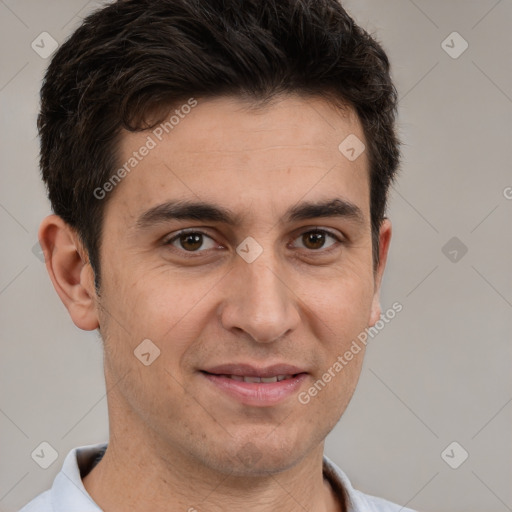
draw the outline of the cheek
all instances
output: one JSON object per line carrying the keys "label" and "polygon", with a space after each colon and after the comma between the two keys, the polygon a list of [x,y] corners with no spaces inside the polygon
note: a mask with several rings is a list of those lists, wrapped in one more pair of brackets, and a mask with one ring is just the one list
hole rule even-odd
{"label": "cheek", "polygon": [[[173,365],[173,361],[178,361],[183,353],[197,340],[206,322],[211,321],[211,311],[207,309],[208,296],[218,279],[189,279],[171,272],[163,265],[160,269],[150,269],[121,273],[121,269],[114,270],[105,281],[105,308],[111,311],[109,329],[113,329],[112,340],[121,340],[130,352],[144,339],[150,339],[161,351],[162,358]],[[128,347],[126,343],[127,336],[131,341]],[[172,353],[172,361],[168,356]]]}
{"label": "cheek", "polygon": [[305,283],[301,284],[301,296],[304,303],[314,316],[318,318],[317,325],[321,328],[325,328],[323,335],[318,339],[333,339],[338,342],[352,336],[367,327],[370,319],[374,288],[371,272],[347,267],[341,271],[331,275],[330,278],[320,281],[311,276],[309,280],[309,286]]}
{"label": "cheek", "polygon": [[366,346],[358,338],[369,324],[373,294],[373,282],[372,275],[347,266],[342,273],[335,276],[323,286],[310,286],[310,294],[303,295],[305,304],[311,313],[311,324],[315,330],[314,335],[321,343],[321,368],[312,385],[306,392],[303,400],[311,400],[310,407],[316,407],[324,411],[325,419],[330,426],[334,426],[351,399],[360,375]]}

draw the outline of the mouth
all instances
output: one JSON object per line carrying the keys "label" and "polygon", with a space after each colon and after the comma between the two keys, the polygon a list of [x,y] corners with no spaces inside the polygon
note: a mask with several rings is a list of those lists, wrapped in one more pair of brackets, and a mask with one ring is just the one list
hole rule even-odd
{"label": "mouth", "polygon": [[264,367],[257,367],[245,364],[229,364],[201,370],[200,374],[206,379],[208,383],[218,390],[222,391],[224,395],[245,405],[260,407],[267,407],[276,405],[298,392],[308,374],[305,370],[295,366],[281,364]]}
{"label": "mouth", "polygon": [[271,383],[280,382],[286,380],[292,379],[300,374],[286,375],[279,375],[266,377],[241,375],[229,374],[214,374],[207,372],[203,373],[220,377],[228,378],[239,382],[254,383]]}

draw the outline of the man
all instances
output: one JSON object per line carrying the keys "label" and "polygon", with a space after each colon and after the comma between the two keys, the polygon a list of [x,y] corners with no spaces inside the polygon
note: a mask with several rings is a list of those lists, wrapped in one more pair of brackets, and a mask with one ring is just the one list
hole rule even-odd
{"label": "man", "polygon": [[332,0],[122,0],[91,15],[53,57],[42,86],[40,124],[42,172],[55,214],[43,220],[39,235],[51,281],[75,324],[83,330],[99,329],[103,340],[110,436],[108,444],[84,447],[71,451],[52,488],[25,507],[23,511],[223,511],[227,510],[390,511],[407,509],[354,490],[345,474],[323,455],[324,440],[346,409],[359,377],[365,348],[360,334],[380,319],[379,292],[391,235],[391,225],[385,214],[387,191],[399,164],[399,145],[394,128],[397,100],[385,51]]}

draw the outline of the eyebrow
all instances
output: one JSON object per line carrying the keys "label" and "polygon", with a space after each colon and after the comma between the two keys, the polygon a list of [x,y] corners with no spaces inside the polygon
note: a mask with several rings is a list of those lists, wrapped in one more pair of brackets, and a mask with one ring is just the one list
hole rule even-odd
{"label": "eyebrow", "polygon": [[[138,217],[136,224],[138,229],[145,229],[153,225],[175,220],[192,220],[204,222],[217,222],[232,225],[240,224],[242,217],[236,214],[229,209],[221,206],[204,202],[194,202],[182,200],[177,200],[164,203],[151,208]],[[340,217],[349,219],[361,225],[365,224],[365,217],[361,209],[351,202],[344,199],[337,198],[332,200],[312,202],[302,202],[288,209],[280,221],[290,222],[311,219],[321,217],[325,218]]]}

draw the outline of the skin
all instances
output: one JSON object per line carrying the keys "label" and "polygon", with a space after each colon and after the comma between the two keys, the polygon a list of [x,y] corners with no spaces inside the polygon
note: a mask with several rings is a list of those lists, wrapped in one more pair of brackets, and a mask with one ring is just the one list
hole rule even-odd
{"label": "skin", "polygon": [[[362,126],[353,111],[336,109],[323,99],[287,95],[256,111],[247,101],[231,97],[203,100],[107,195],[101,251],[101,295],[96,295],[92,269],[74,231],[54,214],[43,221],[39,234],[51,279],[76,326],[85,330],[100,329],[104,344],[110,434],[109,447],[102,461],[84,479],[85,488],[102,509],[110,512],[125,511],[204,510],[289,511],[301,508],[311,511],[344,510],[344,506],[321,475],[324,440],[346,409],[360,374],[364,353],[363,349],[307,404],[300,403],[296,393],[271,407],[246,406],[212,385],[199,370],[219,364],[244,362],[260,366],[281,363],[294,364],[309,373],[298,391],[307,391],[350,346],[357,335],[380,318],[379,292],[391,235],[391,223],[385,219],[380,230],[380,263],[374,270],[372,260],[367,153],[350,162],[337,147],[351,133],[364,142]],[[171,219],[139,227],[137,221],[146,211],[162,203],[177,199],[212,203],[227,208],[239,216],[237,224]],[[346,216],[318,217],[288,221],[284,212],[300,203],[325,201],[340,198],[360,208],[361,220]],[[123,133],[120,144],[120,165],[146,142],[149,132]],[[164,243],[186,227],[206,234],[194,250],[187,251],[177,238],[172,245]],[[236,253],[236,247],[249,235],[264,249],[257,259],[249,264]],[[160,350],[160,356],[146,367],[133,354],[143,339],[150,339]],[[314,229],[324,229],[343,240],[342,244],[327,233],[317,246],[302,235]]]}

